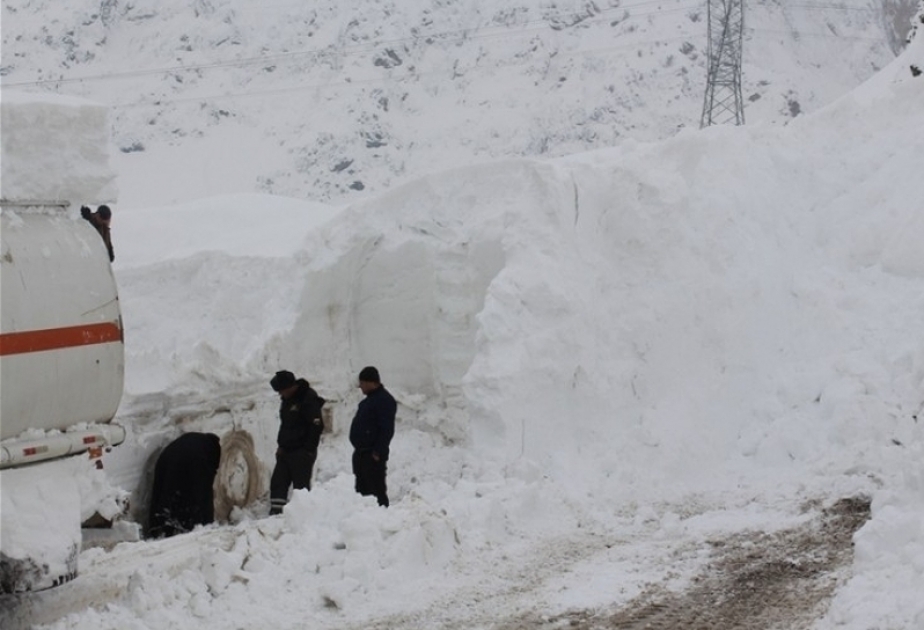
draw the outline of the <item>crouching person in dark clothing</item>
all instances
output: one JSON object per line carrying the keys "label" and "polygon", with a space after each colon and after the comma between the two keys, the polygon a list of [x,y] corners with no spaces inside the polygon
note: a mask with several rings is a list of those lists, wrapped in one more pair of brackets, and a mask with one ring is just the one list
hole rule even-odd
{"label": "crouching person in dark clothing", "polygon": [[352,466],[355,477],[355,489],[359,494],[376,496],[379,506],[389,507],[389,500],[387,494],[386,473],[390,442],[394,434],[397,404],[394,398],[381,383],[378,370],[371,366],[363,369],[359,375],[359,387],[366,397],[359,404],[350,428],[350,441],[354,448],[352,459]]}
{"label": "crouching person in dark clothing", "polygon": [[283,370],[276,373],[270,382],[271,386],[280,396],[280,425],[277,438],[276,462],[270,481],[270,516],[281,513],[288,500],[289,488],[310,490],[313,469],[323,428],[321,410],[325,402],[303,378],[296,378],[292,372]]}
{"label": "crouching person in dark clothing", "polygon": [[166,446],[159,456],[156,464],[149,516],[149,535],[155,537],[169,536],[190,531],[197,525],[208,524],[214,521],[213,486],[221,455],[221,448],[218,436],[210,433],[185,433]]}

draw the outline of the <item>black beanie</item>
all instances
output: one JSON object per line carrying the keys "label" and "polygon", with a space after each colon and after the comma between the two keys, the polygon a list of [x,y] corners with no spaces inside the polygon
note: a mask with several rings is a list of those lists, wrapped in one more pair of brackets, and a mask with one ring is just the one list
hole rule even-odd
{"label": "black beanie", "polygon": [[295,384],[296,380],[295,376],[292,372],[285,370],[276,372],[270,383],[274,391],[279,392],[288,388]]}
{"label": "black beanie", "polygon": [[106,205],[100,205],[97,211],[99,216],[104,219],[108,219],[111,218],[111,212],[110,208]]}
{"label": "black beanie", "polygon": [[359,374],[358,379],[360,381],[375,383],[381,383],[380,378],[378,370],[375,367],[369,366],[362,369]]}

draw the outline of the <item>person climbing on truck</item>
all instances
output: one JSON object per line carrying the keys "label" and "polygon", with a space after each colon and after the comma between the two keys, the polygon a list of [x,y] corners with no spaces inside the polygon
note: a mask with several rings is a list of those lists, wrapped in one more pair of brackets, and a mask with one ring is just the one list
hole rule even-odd
{"label": "person climbing on truck", "polygon": [[110,262],[114,262],[114,249],[111,240],[110,225],[112,213],[110,207],[104,204],[99,206],[96,212],[92,212],[88,206],[81,206],[81,217],[91,223],[101,236],[106,246],[110,258]]}

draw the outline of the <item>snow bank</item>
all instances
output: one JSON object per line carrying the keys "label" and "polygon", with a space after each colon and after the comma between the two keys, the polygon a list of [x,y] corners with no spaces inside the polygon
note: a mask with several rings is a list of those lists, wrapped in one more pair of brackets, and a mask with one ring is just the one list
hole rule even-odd
{"label": "snow bank", "polygon": [[829,613],[818,628],[824,630],[831,628],[868,628],[872,627],[909,628],[924,627],[924,606],[920,599],[920,590],[924,583],[924,474],[920,469],[919,463],[924,455],[924,434],[919,430],[908,447],[911,452],[908,458],[901,458],[907,466],[904,471],[898,471],[883,491],[877,494],[872,506],[873,518],[855,536],[854,578],[836,594]]}
{"label": "snow bank", "polygon": [[77,556],[81,547],[80,525],[81,497],[74,476],[77,464],[74,459],[20,470],[5,470],[0,473],[0,513],[3,517],[0,539],[4,563],[4,578],[12,582],[4,585],[4,590],[13,592],[36,588],[46,588],[71,578],[77,570]]}
{"label": "snow bank", "polygon": [[3,138],[0,159],[2,198],[6,201],[65,201],[76,205],[112,202],[117,196],[114,173],[109,166],[110,131],[106,106],[81,99],[56,95],[24,93],[4,89],[0,101],[0,126]]}
{"label": "snow bank", "polygon": [[[784,128],[715,128],[656,144],[628,143],[621,148],[550,162],[508,161],[436,174],[347,208],[322,225],[292,229],[282,216],[267,213],[260,228],[306,239],[292,257],[239,256],[252,216],[233,210],[189,212],[183,219],[164,219],[161,238],[150,214],[124,213],[126,250],[139,249],[138,267],[120,273],[128,332],[129,390],[226,387],[228,383],[261,383],[279,366],[299,372],[341,401],[353,402],[355,375],[363,365],[376,364],[401,403],[404,426],[441,435],[505,466],[526,457],[558,481],[641,495],[666,487],[678,493],[713,484],[716,476],[760,478],[768,470],[845,470],[869,440],[877,443],[912,423],[924,357],[916,338],[922,297],[919,248],[911,247],[920,226],[914,173],[922,153],[921,82],[907,82],[869,106],[850,99]],[[187,242],[161,263],[142,265],[177,242],[169,226],[182,221]],[[344,405],[338,429],[350,418]]]}
{"label": "snow bank", "polygon": [[[120,283],[124,320],[132,323],[132,343],[126,345],[126,392],[135,395],[183,385],[196,388],[201,381],[229,383],[250,379],[241,365],[260,353],[281,330],[291,330],[295,316],[293,298],[299,294],[304,273],[294,255],[303,248],[306,235],[339,213],[339,209],[311,202],[267,195],[245,195],[212,198],[164,207],[117,209],[113,219],[113,241],[125,246],[114,266]],[[203,309],[203,298],[210,303]]]}

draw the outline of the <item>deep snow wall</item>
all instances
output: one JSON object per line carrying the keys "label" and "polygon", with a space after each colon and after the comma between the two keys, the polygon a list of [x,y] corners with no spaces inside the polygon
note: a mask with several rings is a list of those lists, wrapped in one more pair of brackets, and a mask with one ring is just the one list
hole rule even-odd
{"label": "deep snow wall", "polygon": [[[916,172],[922,152],[921,83],[907,82],[872,100],[848,97],[822,112],[782,128],[714,128],[655,144],[627,143],[617,149],[548,162],[503,162],[430,176],[348,209],[306,243],[304,287],[293,332],[274,341],[271,354],[283,364],[300,362],[342,391],[348,391],[360,366],[374,363],[404,403],[407,423],[436,429],[452,440],[469,440],[479,453],[506,461],[533,459],[557,477],[569,476],[556,462],[573,463],[575,453],[605,475],[677,482],[692,458],[701,462],[704,476],[727,467],[787,466],[789,461],[809,465],[835,451],[850,459],[850,436],[904,431],[921,405],[924,351],[920,343],[924,262],[917,247],[924,225],[918,217]],[[653,472],[643,464],[654,457],[663,465]]]}
{"label": "deep snow wall", "polygon": [[[865,460],[857,435],[888,445],[910,432],[921,405],[921,259],[917,185],[921,148],[921,82],[908,73],[907,54],[858,90],[823,110],[780,127],[765,125],[684,132],[663,143],[625,142],[618,148],[547,161],[508,160],[427,175],[334,213],[290,252],[205,253],[223,237],[212,226],[233,232],[236,243],[259,199],[229,213],[226,227],[211,221],[196,255],[173,254],[119,271],[127,321],[129,394],[192,392],[202,398],[265,387],[267,375],[282,367],[303,374],[336,404],[336,431],[345,430],[358,397],[354,378],[363,365],[376,364],[401,403],[401,426],[472,448],[474,454],[506,463],[530,459],[558,478],[604,478],[626,487],[676,481],[698,460],[705,475]],[[300,233],[292,214],[267,215],[261,230]],[[140,244],[148,232],[126,211],[123,221]],[[569,474],[575,453],[593,475]]]}
{"label": "deep snow wall", "polygon": [[48,94],[36,94],[4,89],[0,100],[2,143],[0,150],[0,198],[13,206],[18,202],[67,202],[75,205],[111,202],[116,199],[118,192],[110,159],[110,132],[107,106],[82,99]]}
{"label": "deep snow wall", "polygon": [[[580,477],[558,467],[576,459],[620,484],[676,481],[695,458],[706,476],[730,467],[749,470],[853,457],[850,435],[902,434],[921,404],[922,356],[922,260],[917,175],[922,150],[920,81],[909,80],[878,95],[858,93],[783,128],[759,126],[686,132],[665,143],[638,143],[553,161],[506,161],[433,174],[347,208],[310,233],[295,257],[274,259],[197,256],[124,271],[130,367],[151,373],[164,392],[258,384],[281,366],[303,374],[337,404],[337,431],[346,428],[356,399],[355,376],[363,365],[378,365],[386,385],[400,397],[403,427],[429,432],[502,462],[531,459],[558,478]],[[231,268],[234,287],[214,309],[200,300],[228,280]]]}

